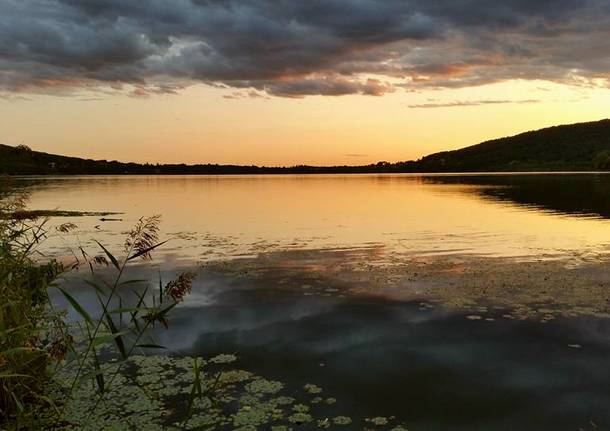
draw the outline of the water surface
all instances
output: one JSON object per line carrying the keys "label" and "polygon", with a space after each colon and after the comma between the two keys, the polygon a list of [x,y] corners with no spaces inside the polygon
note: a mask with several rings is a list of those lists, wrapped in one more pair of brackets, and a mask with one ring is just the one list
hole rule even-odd
{"label": "water surface", "polygon": [[468,175],[464,176],[378,175],[242,176],[155,176],[61,177],[26,180],[33,185],[31,209],[50,209],[122,212],[122,221],[101,222],[95,218],[79,218],[80,240],[85,242],[92,236],[111,244],[121,239],[112,237],[128,228],[140,217],[159,213],[163,218],[163,232],[173,240],[164,251],[197,260],[257,252],[264,248],[324,248],[378,244],[400,253],[468,253],[497,256],[558,256],[606,253],[610,241],[607,218],[610,214],[610,176],[602,174],[575,174],[531,175]]}
{"label": "water surface", "polygon": [[[183,270],[197,268],[198,277],[191,296],[175,310],[168,329],[155,336],[174,353],[206,355],[236,351],[243,367],[284,382],[296,392],[306,383],[314,383],[339,400],[326,414],[345,414],[355,419],[350,429],[360,429],[365,417],[395,417],[394,423],[407,423],[409,430],[589,430],[610,428],[609,315],[610,176],[601,174],[555,174],[551,175],[407,175],[171,177],[63,177],[25,180],[32,186],[31,208],[120,212],[120,221],[101,221],[99,217],[56,218],[54,224],[71,221],[80,226],[76,234],[51,237],[43,252],[62,255],[77,243],[89,248],[93,237],[119,251],[124,232],[141,216],[161,213],[163,236],[171,239],[151,264],[134,267],[128,276],[154,279],[160,274],[166,280]],[[68,281],[74,294],[93,309],[95,302],[90,291],[75,276]]]}

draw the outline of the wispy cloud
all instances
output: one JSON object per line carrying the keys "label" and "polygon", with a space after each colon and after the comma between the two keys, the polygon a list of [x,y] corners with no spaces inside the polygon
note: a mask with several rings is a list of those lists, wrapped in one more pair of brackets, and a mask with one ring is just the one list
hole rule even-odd
{"label": "wispy cloud", "polygon": [[606,0],[470,0],[466,2],[451,0],[334,0],[327,1],[203,0],[152,0],[145,2],[117,0],[0,0],[0,92],[24,93],[39,92],[51,93],[100,87],[129,92],[136,96],[175,92],[186,86],[199,82],[286,97],[357,94],[379,96],[399,88],[415,89],[467,87],[513,79],[547,80],[578,85],[610,86],[610,3]]}
{"label": "wispy cloud", "polygon": [[441,102],[434,102],[409,105],[409,108],[419,109],[438,108],[465,107],[501,104],[534,104],[539,103],[542,101],[537,99],[515,100],[502,100],[498,99],[496,100],[467,100],[463,101]]}

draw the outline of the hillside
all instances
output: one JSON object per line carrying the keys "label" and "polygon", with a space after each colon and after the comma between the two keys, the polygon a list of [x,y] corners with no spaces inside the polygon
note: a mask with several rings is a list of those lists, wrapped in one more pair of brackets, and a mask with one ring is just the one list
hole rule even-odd
{"label": "hillside", "polygon": [[318,167],[311,166],[269,167],[206,164],[191,165],[179,164],[142,164],[113,161],[86,159],[56,155],[34,151],[24,146],[14,147],[0,144],[0,173],[12,175],[90,174],[217,174],[359,173],[436,172],[541,171],[565,171],[610,170],[610,119],[595,122],[558,126],[485,142],[458,150],[432,154],[417,161],[391,163],[383,162],[361,166],[340,166]]}
{"label": "hillside", "polygon": [[610,119],[601,121],[559,126],[528,132],[515,136],[493,140],[458,150],[438,153],[427,156],[418,161],[418,170],[427,171],[455,172],[496,171],[553,171],[570,170],[574,171],[604,169],[610,169]]}

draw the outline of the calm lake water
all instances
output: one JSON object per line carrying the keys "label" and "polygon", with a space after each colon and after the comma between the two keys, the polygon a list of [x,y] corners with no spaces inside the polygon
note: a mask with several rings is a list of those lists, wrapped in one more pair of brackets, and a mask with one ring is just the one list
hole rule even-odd
{"label": "calm lake water", "polygon": [[[180,353],[207,355],[237,351],[242,366],[298,389],[306,383],[316,383],[339,401],[327,410],[330,417],[339,411],[361,424],[364,417],[384,416],[407,425],[409,430],[589,430],[610,428],[610,321],[605,314],[610,296],[610,266],[606,267],[610,245],[610,176],[601,174],[554,174],[550,175],[412,175],[168,177],[67,177],[22,179],[31,189],[30,209],[113,212],[117,215],[80,217],[54,218],[52,224],[72,222],[78,225],[77,233],[49,238],[42,251],[55,256],[68,256],[67,250],[80,245],[93,249],[92,237],[119,251],[125,233],[141,216],[162,215],[162,239],[171,239],[157,254],[152,266],[135,267],[132,276],[167,279],[181,270],[199,268],[192,295],[175,310],[169,330],[156,334],[160,343]],[[94,309],[94,300],[85,287],[72,280],[73,293]]]}
{"label": "calm lake water", "polygon": [[[407,175],[239,176],[217,177],[200,176],[96,177],[62,177],[26,180],[32,184],[31,209],[49,209],[120,212],[122,221],[100,222],[97,217],[73,219],[79,226],[80,241],[88,241],[92,236],[111,245],[123,239],[114,237],[130,228],[139,217],[160,214],[163,218],[162,231],[172,241],[160,253],[198,261],[258,252],[262,249],[353,247],[378,244],[398,252],[421,254],[469,253],[499,256],[558,256],[606,253],[610,242],[607,219],[610,215],[610,175],[515,175],[423,176]],[[60,247],[61,243],[57,241],[50,244]]]}

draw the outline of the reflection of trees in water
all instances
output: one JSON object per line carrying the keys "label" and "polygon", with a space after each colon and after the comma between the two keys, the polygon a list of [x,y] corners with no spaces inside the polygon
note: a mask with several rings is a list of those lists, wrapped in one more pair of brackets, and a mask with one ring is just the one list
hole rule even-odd
{"label": "reflection of trees in water", "polygon": [[515,203],[522,206],[532,207],[566,214],[581,215],[595,215],[610,219],[610,175],[600,174],[551,174],[549,175],[489,175],[424,177],[424,182],[438,184],[452,184],[485,186],[468,190],[469,193],[475,193],[485,198]]}

